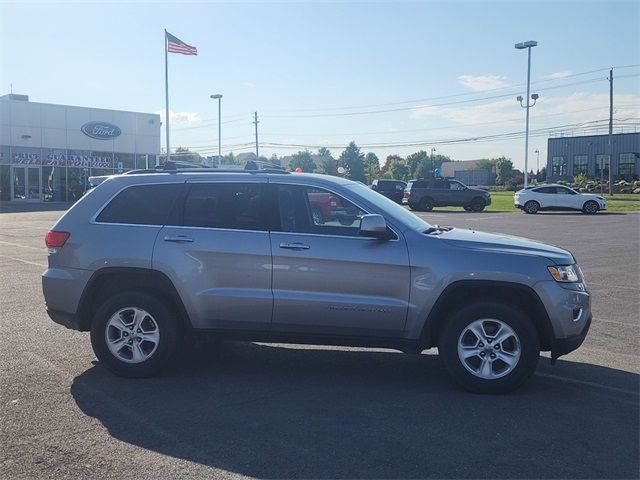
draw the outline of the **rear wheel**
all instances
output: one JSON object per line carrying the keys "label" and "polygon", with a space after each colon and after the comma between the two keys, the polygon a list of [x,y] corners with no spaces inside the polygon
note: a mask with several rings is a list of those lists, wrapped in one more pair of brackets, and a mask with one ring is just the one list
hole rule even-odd
{"label": "rear wheel", "polygon": [[599,211],[599,207],[598,203],[592,200],[588,201],[584,204],[582,209],[583,213],[588,214],[594,214],[598,212]]}
{"label": "rear wheel", "polygon": [[470,204],[470,207],[471,211],[475,212],[479,212],[483,211],[486,205],[484,199],[480,198],[474,198]]}
{"label": "rear wheel", "polygon": [[98,309],[94,316],[91,326],[91,341],[95,354],[103,365],[115,374],[127,377],[145,377],[154,375],[168,365],[179,349],[182,342],[182,331],[180,322],[171,308],[155,296],[142,292],[128,292],[114,295],[105,301]]}
{"label": "rear wheel", "polygon": [[538,202],[531,200],[527,202],[526,202],[524,206],[524,209],[525,213],[530,214],[536,214],[539,210],[540,206]]}
{"label": "rear wheel", "polygon": [[428,197],[422,198],[419,204],[420,210],[428,212],[433,210],[434,206],[434,203],[432,199]]}
{"label": "rear wheel", "polygon": [[506,304],[489,302],[481,302],[464,307],[453,313],[441,330],[438,346],[439,353],[445,366],[454,379],[465,389],[473,392],[496,394],[513,391],[523,384],[534,372],[538,362],[540,349],[539,338],[536,329],[524,313]]}

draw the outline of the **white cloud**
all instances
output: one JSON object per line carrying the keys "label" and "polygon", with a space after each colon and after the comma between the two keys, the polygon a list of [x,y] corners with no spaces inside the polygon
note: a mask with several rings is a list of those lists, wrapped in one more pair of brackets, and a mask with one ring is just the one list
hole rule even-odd
{"label": "white cloud", "polygon": [[560,72],[555,72],[545,76],[544,78],[553,80],[565,78],[573,74],[572,73],[571,71],[558,71]]}
{"label": "white cloud", "polygon": [[[169,112],[170,116],[170,125],[191,125],[198,124],[202,122],[202,120],[198,113],[194,112],[176,112],[171,109]],[[161,110],[154,113],[161,115],[161,120],[164,125],[165,119],[165,110]]]}
{"label": "white cloud", "polygon": [[506,81],[506,77],[498,75],[488,74],[484,75],[462,75],[457,78],[458,82],[465,87],[473,91],[486,91],[505,87],[510,85]]}
{"label": "white cloud", "polygon": [[246,81],[241,84],[244,86],[250,88],[255,88],[255,83],[248,81]]}

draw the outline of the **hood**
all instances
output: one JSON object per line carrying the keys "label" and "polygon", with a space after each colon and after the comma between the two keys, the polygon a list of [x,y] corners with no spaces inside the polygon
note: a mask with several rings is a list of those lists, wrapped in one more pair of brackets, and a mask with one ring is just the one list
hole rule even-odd
{"label": "hood", "polygon": [[559,265],[574,264],[575,260],[569,251],[550,245],[524,238],[502,234],[496,234],[456,228],[441,235],[440,239],[451,245],[457,247],[489,252],[511,254],[531,255],[544,257]]}

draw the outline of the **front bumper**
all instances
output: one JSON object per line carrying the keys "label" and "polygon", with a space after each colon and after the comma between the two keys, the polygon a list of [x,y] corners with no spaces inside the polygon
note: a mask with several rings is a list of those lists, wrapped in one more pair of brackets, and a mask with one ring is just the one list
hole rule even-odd
{"label": "front bumper", "polygon": [[581,332],[577,334],[564,338],[554,340],[551,353],[552,363],[559,357],[567,354],[575,350],[581,346],[585,339],[590,328],[592,320],[592,316],[589,316],[586,321]]}
{"label": "front bumper", "polygon": [[591,302],[590,294],[585,290],[575,290],[564,288],[554,280],[538,282],[533,288],[542,302],[547,313],[551,329],[550,347],[553,360],[578,348],[583,342],[589,330],[592,319]]}

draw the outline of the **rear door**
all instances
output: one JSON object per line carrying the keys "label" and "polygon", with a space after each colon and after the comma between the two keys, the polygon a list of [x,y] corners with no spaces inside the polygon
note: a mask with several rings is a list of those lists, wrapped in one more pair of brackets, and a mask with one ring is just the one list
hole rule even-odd
{"label": "rear door", "polygon": [[271,290],[271,250],[268,228],[268,208],[265,200],[266,179],[253,176],[239,181],[212,181],[187,183],[186,191],[172,212],[170,221],[161,230],[156,241],[153,256],[153,268],[166,274],[173,282],[183,301],[195,328],[229,329],[240,330],[268,330],[271,321],[273,298]]}
{"label": "rear door", "polygon": [[[271,236],[271,246],[273,253],[273,289],[274,299],[273,330],[303,333],[397,337],[403,334],[408,308],[410,284],[409,260],[404,238],[399,232],[394,233],[396,239],[385,241],[358,236],[361,217],[367,212],[337,193],[307,186],[280,183],[271,185],[278,205]],[[331,213],[319,222],[312,213],[312,198],[322,196],[331,197]]]}

